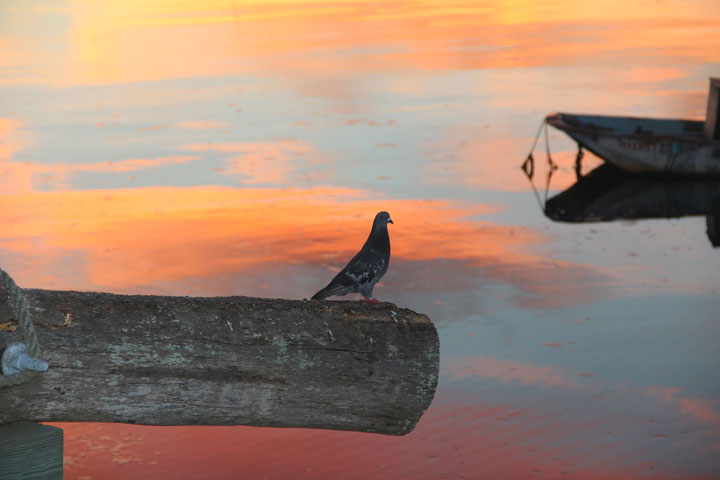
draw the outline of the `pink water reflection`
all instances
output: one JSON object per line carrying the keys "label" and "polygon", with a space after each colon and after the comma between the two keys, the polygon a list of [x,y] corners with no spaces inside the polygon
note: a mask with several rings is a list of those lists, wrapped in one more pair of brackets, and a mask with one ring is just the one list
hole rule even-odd
{"label": "pink water reflection", "polygon": [[[294,429],[268,429],[248,427],[143,427],[106,424],[56,424],[64,429],[66,438],[65,471],[72,478],[149,478],[160,479],[187,478],[188,472],[193,472],[193,478],[231,479],[241,475],[248,478],[429,478],[496,478],[519,479],[540,476],[544,478],[594,480],[613,478],[638,478],[710,480],[713,474],[692,474],[666,467],[636,450],[620,450],[601,426],[588,422],[573,424],[567,420],[529,409],[518,412],[512,405],[478,402],[471,404],[455,403],[439,398],[439,405],[428,411],[411,436],[402,438]],[[589,430],[597,432],[597,437],[590,442],[557,446],[558,432],[574,432],[573,437]]]}
{"label": "pink water reflection", "polygon": [[[268,429],[248,427],[176,427],[168,428],[91,424],[57,424],[65,430],[67,445],[65,453],[66,474],[73,477],[114,478],[133,476],[162,479],[183,477],[189,471],[216,479],[236,478],[239,470],[251,478],[286,476],[308,478],[440,478],[453,477],[522,479],[538,475],[547,478],[605,479],[609,478],[712,479],[714,474],[689,474],[673,465],[672,458],[689,454],[693,439],[706,435],[707,427],[718,429],[716,410],[698,399],[684,398],[678,388],[658,387],[637,390],[623,384],[610,385],[598,379],[587,380],[566,368],[528,364],[479,356],[473,358],[449,356],[443,360],[443,379],[474,379],[489,383],[472,397],[451,387],[440,393],[413,433],[406,437],[398,437],[296,429]],[[654,416],[668,406],[678,409],[671,416],[693,415],[692,431],[678,432],[665,418]],[[568,397],[601,413],[590,417],[575,416],[568,412]],[[505,394],[492,391],[513,391],[516,400],[508,404],[502,400]],[[530,386],[540,388],[532,396],[524,395]],[[661,443],[643,446],[643,441]],[[624,407],[614,409],[619,400]]]}

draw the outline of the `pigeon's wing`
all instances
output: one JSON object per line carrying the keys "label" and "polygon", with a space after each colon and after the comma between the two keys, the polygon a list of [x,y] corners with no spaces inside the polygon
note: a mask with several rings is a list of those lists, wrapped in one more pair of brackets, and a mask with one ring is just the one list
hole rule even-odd
{"label": "pigeon's wing", "polygon": [[358,289],[367,284],[377,282],[386,269],[387,264],[387,260],[384,255],[373,249],[368,249],[360,252],[353,258],[344,270],[344,280],[349,280]]}
{"label": "pigeon's wing", "polygon": [[348,264],[343,270],[339,272],[327,286],[313,296],[313,299],[322,299],[336,295],[343,295],[353,292],[358,292],[361,288],[370,283],[375,283],[386,269],[387,261],[382,254],[373,249],[361,250]]}

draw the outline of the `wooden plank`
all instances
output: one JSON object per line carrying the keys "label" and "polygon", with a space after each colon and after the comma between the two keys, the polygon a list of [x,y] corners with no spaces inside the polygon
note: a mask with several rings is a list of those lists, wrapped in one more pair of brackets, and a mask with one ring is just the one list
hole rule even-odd
{"label": "wooden plank", "polygon": [[[385,303],[379,305],[342,301],[302,301],[240,297],[201,298],[124,295],[24,289],[32,307],[35,329],[49,370],[23,385],[0,389],[0,424],[21,420],[118,422],[154,425],[242,425],[317,428],[399,434],[410,432],[433,399],[438,376],[439,340],[434,326],[426,316]],[[16,340],[19,333],[9,328],[0,331],[0,346]],[[12,318],[0,318],[0,324],[12,322]]]}
{"label": "wooden plank", "polygon": [[707,138],[716,140],[720,140],[720,78],[710,78],[710,84],[708,98],[705,126],[705,133]]}
{"label": "wooden plank", "polygon": [[63,480],[63,430],[57,427],[28,422],[0,426],[0,479],[7,480]]}

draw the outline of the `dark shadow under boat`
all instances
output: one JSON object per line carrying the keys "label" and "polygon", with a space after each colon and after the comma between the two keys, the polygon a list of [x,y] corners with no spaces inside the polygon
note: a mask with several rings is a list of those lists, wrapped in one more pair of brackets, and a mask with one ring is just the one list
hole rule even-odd
{"label": "dark shadow under boat", "polygon": [[662,218],[675,218],[689,216],[706,216],[708,236],[713,246],[720,247],[720,180],[639,176],[627,173],[610,164],[603,164],[579,180],[566,190],[546,201],[544,207],[545,216],[555,221],[575,223]]}

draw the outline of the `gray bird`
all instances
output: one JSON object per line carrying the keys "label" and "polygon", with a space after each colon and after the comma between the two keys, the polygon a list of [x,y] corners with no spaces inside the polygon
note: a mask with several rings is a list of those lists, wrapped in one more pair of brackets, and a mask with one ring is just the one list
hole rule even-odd
{"label": "gray bird", "polygon": [[331,296],[341,296],[350,293],[361,293],[367,302],[380,303],[372,295],[373,288],[388,270],[390,255],[390,243],[387,224],[393,222],[388,213],[383,211],[378,213],[375,217],[370,234],[362,248],[350,261],[346,267],[336,275],[328,285],[313,296],[313,300],[322,300]]}

